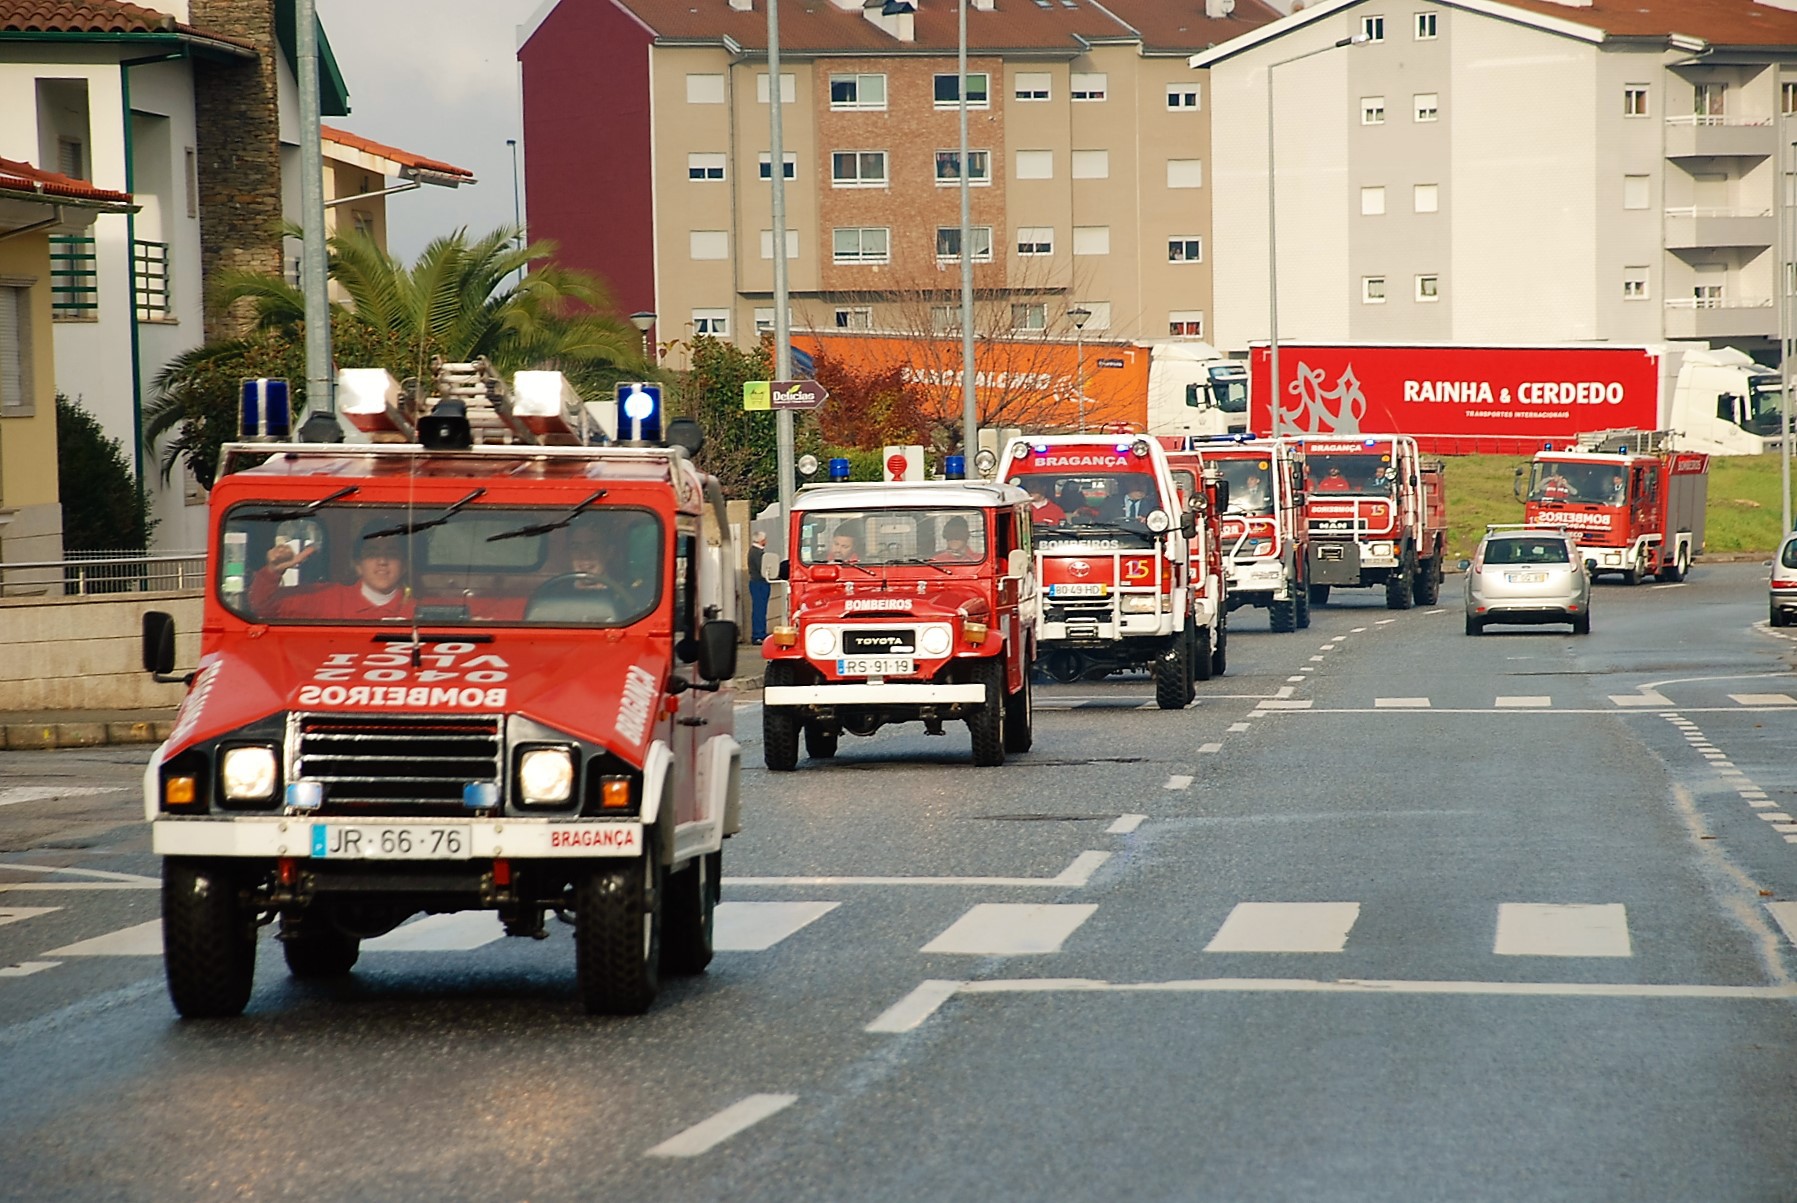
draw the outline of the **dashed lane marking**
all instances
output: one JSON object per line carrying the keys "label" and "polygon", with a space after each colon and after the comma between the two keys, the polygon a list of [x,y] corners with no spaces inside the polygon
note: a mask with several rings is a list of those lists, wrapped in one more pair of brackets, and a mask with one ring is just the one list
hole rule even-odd
{"label": "dashed lane marking", "polygon": [[1545,695],[1516,695],[1514,696],[1500,696],[1495,699],[1495,705],[1499,708],[1548,708],[1552,706],[1552,697]]}
{"label": "dashed lane marking", "polygon": [[1781,901],[1764,904],[1779,928],[1793,945],[1797,945],[1797,901]]}
{"label": "dashed lane marking", "polygon": [[1632,957],[1625,905],[1621,904],[1555,904],[1500,903],[1493,954],[1504,956],[1603,957]]}
{"label": "dashed lane marking", "polygon": [[1239,722],[1231,725],[1227,728],[1228,733],[1240,733],[1248,731],[1251,725],[1246,722]]}
{"label": "dashed lane marking", "polygon": [[1106,834],[1130,834],[1137,830],[1146,819],[1147,815],[1139,814],[1122,814],[1106,830]]}
{"label": "dashed lane marking", "polygon": [[1426,615],[1438,615],[1448,612],[1444,609],[1432,609],[1424,612]]}
{"label": "dashed lane marking", "polygon": [[1284,711],[1309,710],[1313,704],[1311,700],[1264,700],[1259,704],[1258,709],[1265,711],[1279,710]]}
{"label": "dashed lane marking", "polygon": [[798,1096],[789,1094],[752,1094],[648,1150],[646,1156],[669,1158],[687,1158],[702,1155],[738,1134],[787,1108],[797,1101]]}
{"label": "dashed lane marking", "polygon": [[1341,951],[1358,916],[1360,907],[1358,903],[1292,903],[1244,902],[1236,905],[1206,948],[1206,952],[1265,953],[1332,953]]}
{"label": "dashed lane marking", "polygon": [[1223,745],[1219,742],[1201,744],[1197,750],[1202,754],[1213,754],[1221,752]]}
{"label": "dashed lane marking", "polygon": [[896,1034],[914,1030],[929,1018],[967,983],[951,980],[927,979],[866,1026],[865,1031],[872,1033]]}
{"label": "dashed lane marking", "polygon": [[1325,660],[1325,657],[1321,655],[1314,655],[1308,658],[1312,662],[1321,662]]}
{"label": "dashed lane marking", "polygon": [[1729,694],[1730,699],[1744,706],[1797,706],[1797,697],[1783,693],[1750,693],[1748,694]]}
{"label": "dashed lane marking", "polygon": [[1164,786],[1164,790],[1175,791],[1182,791],[1190,788],[1194,780],[1194,776],[1179,774],[1170,775]]}
{"label": "dashed lane marking", "polygon": [[49,907],[0,907],[0,925],[21,921],[40,915],[54,912],[62,908],[51,906]]}
{"label": "dashed lane marking", "polygon": [[1092,877],[1113,855],[1108,851],[1089,850],[1079,853],[1068,866],[1054,877],[1041,877],[855,876],[724,877],[724,884],[740,886],[952,886],[1079,888],[1089,884]]}
{"label": "dashed lane marking", "polygon": [[1301,683],[1305,678],[1300,675],[1293,675],[1295,676],[1290,676],[1286,679],[1288,683]]}
{"label": "dashed lane marking", "polygon": [[1789,823],[1793,822],[1792,816],[1781,811],[1773,811],[1768,813],[1761,813],[1756,816],[1765,821],[1777,823]]}
{"label": "dashed lane marking", "polygon": [[766,951],[841,906],[839,902],[730,902],[719,903],[714,915],[714,947],[716,951],[741,952]]}
{"label": "dashed lane marking", "polygon": [[1426,709],[1431,708],[1431,700],[1426,697],[1381,697],[1374,700],[1375,709]]}
{"label": "dashed lane marking", "polygon": [[[1291,697],[1295,691],[1292,686],[1288,685],[1282,687],[1276,691],[1275,697],[1278,699],[1283,699]],[[1302,680],[1302,678],[1297,678],[1297,680]]]}
{"label": "dashed lane marking", "polygon": [[923,952],[981,956],[1045,955],[1059,952],[1065,941],[1098,910],[1096,904],[1039,904],[983,903],[975,905],[919,951]]}
{"label": "dashed lane marking", "polygon": [[163,950],[161,924],[160,920],[153,920],[48,951],[43,956],[50,957],[119,956],[160,956]]}
{"label": "dashed lane marking", "polygon": [[0,977],[25,977],[49,969],[57,967],[61,962],[41,961],[27,961],[8,966],[0,967]]}
{"label": "dashed lane marking", "polygon": [[1377,620],[1373,625],[1388,625],[1396,622],[1396,619],[1386,619],[1382,620]]}
{"label": "dashed lane marking", "polygon": [[5,806],[43,800],[93,797],[126,792],[129,787],[102,787],[48,785],[44,786],[16,786],[0,788],[0,806]]}
{"label": "dashed lane marking", "polygon": [[1609,700],[1618,707],[1664,707],[1672,705],[1671,701],[1655,690],[1645,689],[1636,694],[1630,695],[1610,695]]}
{"label": "dashed lane marking", "polygon": [[1351,633],[1365,633],[1369,628],[1363,626],[1361,627],[1353,628]]}

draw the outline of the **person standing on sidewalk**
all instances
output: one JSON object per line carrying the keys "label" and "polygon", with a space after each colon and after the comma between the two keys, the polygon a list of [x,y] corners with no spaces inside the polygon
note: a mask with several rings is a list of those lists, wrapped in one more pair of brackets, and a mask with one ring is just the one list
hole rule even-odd
{"label": "person standing on sidewalk", "polygon": [[753,535],[748,553],[748,570],[751,605],[751,638],[757,645],[767,638],[767,616],[772,584],[764,577],[764,558],[768,539],[765,532],[758,532]]}

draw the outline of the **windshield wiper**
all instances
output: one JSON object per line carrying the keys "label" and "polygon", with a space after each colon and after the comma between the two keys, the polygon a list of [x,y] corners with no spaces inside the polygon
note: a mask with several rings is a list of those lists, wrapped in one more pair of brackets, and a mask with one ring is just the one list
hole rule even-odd
{"label": "windshield wiper", "polygon": [[348,486],[297,509],[260,511],[240,516],[245,520],[282,521],[291,521],[311,516],[321,507],[358,491],[359,486]]}
{"label": "windshield wiper", "polygon": [[478,488],[451,505],[438,517],[426,521],[406,523],[364,534],[362,538],[366,540],[402,535],[409,535],[445,524],[449,518],[473,501],[482,496],[487,490],[483,488]]}
{"label": "windshield wiper", "polygon": [[490,542],[522,537],[546,534],[555,530],[565,528],[578,516],[606,495],[608,490],[600,489],[575,506],[561,518],[552,522],[533,524],[487,536],[486,541]]}
{"label": "windshield wiper", "polygon": [[885,564],[892,565],[902,564],[907,565],[920,565],[934,568],[946,575],[952,575],[949,569],[941,564],[919,558],[901,558],[884,561]]}

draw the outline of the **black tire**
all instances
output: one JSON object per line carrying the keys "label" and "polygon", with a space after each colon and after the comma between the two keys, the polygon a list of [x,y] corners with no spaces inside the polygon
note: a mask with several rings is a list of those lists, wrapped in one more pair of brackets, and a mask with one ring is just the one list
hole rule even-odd
{"label": "black tire", "polygon": [[682,870],[667,876],[667,883],[663,967],[669,975],[694,975],[703,972],[713,960],[714,950],[715,910],[721,895],[721,866],[722,850],[694,858]]}
{"label": "black tire", "polygon": [[1637,586],[1641,583],[1645,576],[1643,559],[1638,555],[1630,567],[1621,573],[1622,583],[1627,586]]}
{"label": "black tire", "polygon": [[1228,623],[1226,609],[1219,617],[1215,644],[1212,654],[1212,676],[1219,677],[1225,675],[1227,668]]}
{"label": "black tire", "polygon": [[1773,627],[1783,627],[1787,625],[1788,619],[1785,611],[1775,604],[1771,604],[1769,608],[1769,624]]}
{"label": "black tire", "polygon": [[1482,634],[1484,629],[1484,621],[1469,615],[1465,619],[1465,634],[1469,636],[1478,636]]}
{"label": "black tire", "polygon": [[1207,681],[1212,678],[1214,671],[1214,657],[1210,630],[1206,628],[1196,632],[1190,656],[1195,680]]}
{"label": "black tire", "polygon": [[302,980],[339,978],[349,974],[359,959],[360,939],[337,929],[322,919],[304,920],[293,934],[283,933],[280,943],[291,976]]}
{"label": "black tire", "polygon": [[575,897],[575,943],[577,988],[584,1009],[592,1014],[633,1015],[645,1013],[659,992],[663,933],[662,929],[665,874],[658,857],[653,832],[645,832],[647,849],[641,856],[605,861],[587,870],[577,881]]}
{"label": "black tire", "polygon": [[214,863],[170,858],[164,862],[162,892],[162,926],[165,970],[170,997],[178,1013],[186,1018],[213,1018],[237,1016],[244,1010],[252,992],[257,931],[254,912],[242,902],[240,881],[230,869]]}
{"label": "black tire", "polygon": [[1268,605],[1270,631],[1277,633],[1289,633],[1297,630],[1297,605],[1295,596],[1296,586],[1288,591],[1292,594],[1286,601],[1272,600]]}
{"label": "black tire", "polygon": [[1311,622],[1311,603],[1308,582],[1299,585],[1296,591],[1295,602],[1295,617],[1297,629],[1301,630],[1310,628]]}
{"label": "black tire", "polygon": [[[764,705],[762,709],[764,762],[769,771],[782,772],[792,771],[797,763],[801,721],[796,708]],[[769,686],[784,686],[798,683],[798,666],[776,660],[767,664],[765,670],[765,684]]]}
{"label": "black tire", "polygon": [[973,764],[977,767],[996,767],[1004,764],[1006,751],[1004,715],[1006,698],[1005,663],[1002,658],[995,657],[971,662],[970,680],[983,685],[986,700],[982,706],[966,719],[972,742]]}
{"label": "black tire", "polygon": [[1579,636],[1589,635],[1590,631],[1590,618],[1588,613],[1575,616],[1572,620],[1572,634]]}
{"label": "black tire", "polygon": [[815,723],[806,723],[804,727],[804,743],[807,756],[813,759],[831,759],[837,754],[840,733],[833,730],[826,730]]}
{"label": "black tire", "polygon": [[1685,554],[1682,548],[1675,552],[1673,560],[1669,564],[1663,565],[1657,576],[1660,581],[1670,583],[1676,583],[1683,580],[1688,570],[1688,565],[1684,558]]}
{"label": "black tire", "polygon": [[1418,605],[1433,606],[1439,602],[1442,579],[1441,559],[1438,554],[1435,558],[1418,561],[1413,588],[1415,600]]}
{"label": "black tire", "polygon": [[1154,662],[1153,671],[1157,706],[1165,711],[1183,709],[1190,701],[1189,684],[1191,676],[1190,640],[1183,634],[1174,638],[1168,651]]}
{"label": "black tire", "polygon": [[1007,696],[1005,707],[1004,730],[1004,748],[1007,753],[1024,753],[1031,749],[1033,742],[1033,697],[1029,675],[1026,671],[1022,685],[1018,691]]}
{"label": "black tire", "polygon": [[[1188,618],[1187,637],[1185,683],[1185,704],[1190,706],[1197,698],[1196,684],[1197,640],[1195,627]],[[1208,662],[1208,648],[1205,658]]]}
{"label": "black tire", "polygon": [[1314,607],[1325,605],[1329,599],[1331,586],[1313,584],[1308,586],[1308,598],[1310,605]]}
{"label": "black tire", "polygon": [[1386,579],[1386,605],[1389,610],[1407,610],[1413,608],[1416,600],[1413,585],[1417,564],[1407,551],[1401,562],[1400,570]]}

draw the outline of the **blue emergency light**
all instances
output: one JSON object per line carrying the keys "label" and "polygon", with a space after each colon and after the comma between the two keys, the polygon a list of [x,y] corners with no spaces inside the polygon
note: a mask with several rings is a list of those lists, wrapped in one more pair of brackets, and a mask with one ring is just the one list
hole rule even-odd
{"label": "blue emergency light", "polygon": [[279,378],[254,378],[241,381],[239,421],[239,438],[286,438],[291,431],[291,413],[288,380]]}
{"label": "blue emergency light", "polygon": [[616,385],[618,440],[624,443],[654,443],[660,441],[662,429],[662,393],[660,384],[643,382],[621,382]]}
{"label": "blue emergency light", "polygon": [[948,480],[964,480],[966,476],[966,461],[963,455],[946,455],[944,459],[944,477]]}
{"label": "blue emergency light", "polygon": [[851,471],[850,459],[842,457],[834,457],[829,460],[829,479],[834,482],[846,481],[850,479]]}

